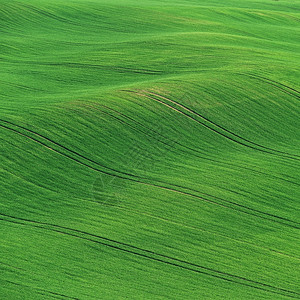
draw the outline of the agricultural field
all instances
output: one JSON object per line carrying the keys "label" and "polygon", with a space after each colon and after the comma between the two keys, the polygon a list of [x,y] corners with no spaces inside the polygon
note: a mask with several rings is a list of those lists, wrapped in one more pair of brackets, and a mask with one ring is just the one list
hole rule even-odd
{"label": "agricultural field", "polygon": [[223,0],[10,0],[0,0],[0,287],[0,300],[67,299],[260,299],[300,299],[300,50],[300,0]]}

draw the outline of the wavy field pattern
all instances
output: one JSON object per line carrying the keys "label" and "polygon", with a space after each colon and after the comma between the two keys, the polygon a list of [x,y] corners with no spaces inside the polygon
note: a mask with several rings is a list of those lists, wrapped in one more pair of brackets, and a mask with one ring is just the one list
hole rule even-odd
{"label": "wavy field pattern", "polygon": [[1,186],[0,191],[0,299],[292,299],[300,299],[300,213],[300,104],[299,69],[300,55],[300,2],[293,0],[280,1],[152,0],[89,0],[30,0],[0,1],[0,161]]}

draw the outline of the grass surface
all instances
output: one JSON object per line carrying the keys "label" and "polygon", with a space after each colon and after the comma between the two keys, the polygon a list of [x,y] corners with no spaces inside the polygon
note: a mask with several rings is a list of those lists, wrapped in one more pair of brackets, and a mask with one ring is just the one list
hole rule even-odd
{"label": "grass surface", "polygon": [[0,152],[0,200],[0,299],[300,299],[299,191],[300,131],[299,113],[300,1],[171,0],[157,1],[80,0],[68,1],[0,1]]}

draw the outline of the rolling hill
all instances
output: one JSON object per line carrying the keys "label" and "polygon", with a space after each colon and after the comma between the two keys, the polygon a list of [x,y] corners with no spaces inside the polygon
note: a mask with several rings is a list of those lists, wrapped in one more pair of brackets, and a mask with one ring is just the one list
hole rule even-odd
{"label": "rolling hill", "polygon": [[0,299],[291,299],[300,299],[300,244],[299,239],[300,217],[300,104],[299,69],[300,57],[300,2],[295,0],[278,1],[154,0],[65,0],[22,0],[8,1],[0,0],[0,200]]}

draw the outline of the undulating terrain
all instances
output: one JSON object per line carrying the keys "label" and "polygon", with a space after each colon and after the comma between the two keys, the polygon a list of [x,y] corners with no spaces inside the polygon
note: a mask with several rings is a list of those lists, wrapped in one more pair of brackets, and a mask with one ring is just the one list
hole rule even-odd
{"label": "undulating terrain", "polygon": [[300,299],[300,149],[300,0],[244,0],[142,0],[0,0],[0,285],[0,300],[67,299]]}

